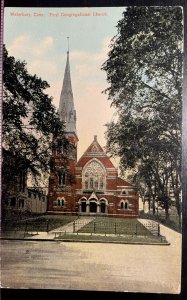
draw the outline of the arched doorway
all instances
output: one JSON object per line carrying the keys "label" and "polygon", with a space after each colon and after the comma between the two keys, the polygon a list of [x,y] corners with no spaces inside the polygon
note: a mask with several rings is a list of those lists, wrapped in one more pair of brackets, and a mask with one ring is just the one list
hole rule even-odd
{"label": "arched doorway", "polygon": [[101,208],[100,207],[101,213],[105,213],[106,211],[106,203],[103,201],[102,201],[100,206]]}
{"label": "arched doorway", "polygon": [[90,202],[90,213],[96,213],[97,211],[97,205],[95,201],[94,202]]}
{"label": "arched doorway", "polygon": [[86,201],[82,201],[81,204],[81,212],[86,212]]}

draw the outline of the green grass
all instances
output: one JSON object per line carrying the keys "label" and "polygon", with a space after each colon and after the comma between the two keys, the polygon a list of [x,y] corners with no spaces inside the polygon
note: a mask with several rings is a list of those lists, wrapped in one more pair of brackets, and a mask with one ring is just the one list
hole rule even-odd
{"label": "green grass", "polygon": [[49,231],[64,225],[73,221],[78,218],[76,216],[56,215],[43,215],[45,216],[36,217],[28,220],[24,220],[16,222],[10,222],[6,224],[3,224],[3,231],[12,231],[10,230],[17,231]]}
{"label": "green grass", "polygon": [[152,233],[146,228],[137,220],[136,219],[120,218],[108,218],[106,217],[102,218],[97,217],[99,218],[96,218],[91,222],[83,227],[78,231],[81,233],[85,233],[112,234],[121,234],[132,235],[136,234],[137,235],[148,236],[152,236]]}
{"label": "green grass", "polygon": [[143,211],[139,213],[141,218],[150,219],[154,220],[172,229],[178,232],[181,232],[181,227],[179,223],[179,217],[176,215],[170,215],[168,220],[166,220],[164,215],[155,215],[148,213],[144,213]]}
{"label": "green grass", "polygon": [[[145,227],[136,219],[128,218],[99,217],[98,217],[97,217],[79,230],[74,234],[62,233],[62,235],[55,238],[55,240],[75,241],[86,242],[92,242],[127,243],[156,244],[160,243],[167,244],[164,238],[160,236],[155,236]],[[9,230],[3,232],[2,237],[11,238],[25,238],[27,233],[44,231],[48,230],[49,231],[64,225],[71,222],[75,221],[75,232],[76,230],[76,224],[84,222],[84,218],[77,218],[77,216],[57,215],[45,215],[43,216],[37,217],[30,219],[26,221],[20,221],[15,224],[9,224]],[[48,221],[48,227],[46,226]]]}

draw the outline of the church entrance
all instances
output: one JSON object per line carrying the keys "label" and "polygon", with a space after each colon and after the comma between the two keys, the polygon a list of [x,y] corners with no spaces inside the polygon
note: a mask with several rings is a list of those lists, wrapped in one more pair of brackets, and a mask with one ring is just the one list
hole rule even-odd
{"label": "church entrance", "polygon": [[101,213],[105,213],[106,211],[106,206],[105,202],[102,202],[100,208],[101,206]]}
{"label": "church entrance", "polygon": [[86,212],[86,202],[81,202],[81,212]]}
{"label": "church entrance", "polygon": [[94,202],[90,202],[90,213],[96,213],[97,211],[97,204]]}

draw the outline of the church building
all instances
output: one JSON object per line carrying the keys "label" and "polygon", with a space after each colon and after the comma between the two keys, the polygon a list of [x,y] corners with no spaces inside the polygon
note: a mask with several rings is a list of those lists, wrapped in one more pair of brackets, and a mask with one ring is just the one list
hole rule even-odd
{"label": "church building", "polygon": [[[77,153],[78,137],[76,127],[76,111],[74,105],[73,92],[71,82],[69,58],[69,51],[68,51],[65,71],[59,106],[59,113],[61,120],[65,122],[65,135],[57,138],[53,142],[51,161],[51,169],[49,181],[48,206],[48,212],[59,212],[67,214],[94,215],[107,215],[133,217],[137,217],[139,208],[138,203],[138,194],[136,188],[131,184],[118,176],[118,171],[106,154],[98,141],[96,134],[91,144],[84,153],[81,158],[77,161]],[[65,140],[69,140],[69,145],[68,152],[65,146]]]}

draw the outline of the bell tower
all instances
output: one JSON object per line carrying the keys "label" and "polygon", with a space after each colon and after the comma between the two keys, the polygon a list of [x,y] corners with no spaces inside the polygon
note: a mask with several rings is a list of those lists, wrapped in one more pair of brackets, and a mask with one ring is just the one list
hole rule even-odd
{"label": "bell tower", "polygon": [[75,211],[75,203],[74,199],[75,185],[75,171],[77,160],[77,147],[78,139],[76,127],[76,111],[74,105],[74,101],[72,88],[70,71],[69,52],[69,37],[68,39],[68,47],[66,63],[62,88],[60,96],[59,107],[58,112],[61,120],[64,124],[64,134],[54,139],[53,143],[51,161],[51,169],[49,181],[48,208],[48,210],[55,210],[59,211],[68,212]]}

